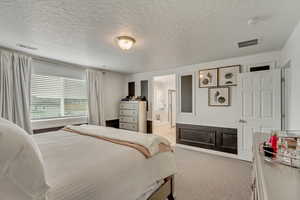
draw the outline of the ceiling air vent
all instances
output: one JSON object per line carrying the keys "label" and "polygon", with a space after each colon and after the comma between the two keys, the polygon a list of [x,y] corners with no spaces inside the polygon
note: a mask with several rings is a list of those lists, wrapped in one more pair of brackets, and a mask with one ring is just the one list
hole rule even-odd
{"label": "ceiling air vent", "polygon": [[238,43],[238,47],[241,48],[248,47],[249,46],[253,46],[258,44],[258,39],[254,39],[252,40],[240,42]]}

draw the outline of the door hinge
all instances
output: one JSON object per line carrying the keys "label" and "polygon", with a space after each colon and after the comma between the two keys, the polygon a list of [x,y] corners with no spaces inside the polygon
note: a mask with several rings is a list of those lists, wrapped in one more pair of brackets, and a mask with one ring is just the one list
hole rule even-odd
{"label": "door hinge", "polygon": [[285,78],[281,78],[281,82],[284,83],[286,81]]}

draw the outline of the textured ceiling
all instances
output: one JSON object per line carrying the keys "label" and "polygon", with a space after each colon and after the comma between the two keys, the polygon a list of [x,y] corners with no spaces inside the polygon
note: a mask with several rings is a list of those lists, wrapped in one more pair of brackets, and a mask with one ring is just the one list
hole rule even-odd
{"label": "textured ceiling", "polygon": [[[288,38],[300,17],[300,0],[295,0],[0,0],[0,45],[21,50],[21,48],[16,47],[16,42],[37,47],[38,51],[26,51],[34,54],[69,62],[85,65],[96,66],[122,72],[137,72],[157,70],[231,57],[251,54],[260,52],[280,49]],[[133,49],[129,51],[123,51],[118,48],[114,38],[120,35],[129,35],[135,37],[137,42]],[[236,42],[255,38],[262,37],[262,43],[257,46],[238,50]],[[257,15],[264,20],[259,23],[250,27],[247,23],[248,19]]]}

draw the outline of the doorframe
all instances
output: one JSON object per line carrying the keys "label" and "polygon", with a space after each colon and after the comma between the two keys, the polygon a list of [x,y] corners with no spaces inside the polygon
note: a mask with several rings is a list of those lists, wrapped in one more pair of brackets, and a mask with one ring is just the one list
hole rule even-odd
{"label": "doorframe", "polygon": [[[178,101],[178,92],[177,92],[178,90],[177,83],[178,85],[177,80],[177,74],[175,73],[167,73],[165,74],[161,74],[153,75],[151,80],[151,84],[152,88],[151,91],[152,93],[151,98],[152,102],[151,109],[152,128],[153,131],[154,129],[155,122],[154,124],[155,119],[155,115],[154,108],[155,108],[154,104],[155,98],[155,77],[170,76],[174,76],[175,82],[176,101],[176,117],[177,119]],[[153,133],[154,135],[154,130]]]}
{"label": "doorframe", "polygon": [[[168,92],[168,105],[169,103],[168,107],[169,105],[168,110],[168,119],[170,122],[171,128],[177,127],[176,126],[176,117],[175,119],[175,123],[173,126],[172,123],[173,118],[172,115],[173,117],[172,112],[172,101],[170,105],[169,99],[169,95],[172,95],[172,93],[175,93],[175,106],[177,109],[177,103],[176,98],[177,100],[176,96],[177,96],[176,90],[172,89],[169,89]],[[175,113],[175,117],[177,112],[177,110]],[[171,119],[169,118],[170,116],[171,114]]]}
{"label": "doorframe", "polygon": [[288,119],[289,113],[289,106],[290,90],[289,92],[290,86],[289,78],[290,74],[291,61],[289,60],[286,64],[281,67],[281,121],[282,119],[281,128],[282,130],[286,130],[288,129],[288,125],[289,117]]}

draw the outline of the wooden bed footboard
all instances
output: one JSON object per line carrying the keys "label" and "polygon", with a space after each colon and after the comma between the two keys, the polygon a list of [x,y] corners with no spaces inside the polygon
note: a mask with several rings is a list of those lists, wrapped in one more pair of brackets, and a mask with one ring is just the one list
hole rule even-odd
{"label": "wooden bed footboard", "polygon": [[165,181],[164,184],[161,185],[148,199],[149,200],[167,200],[165,199],[171,200],[175,200],[174,195],[174,175],[168,177],[163,181]]}

